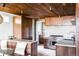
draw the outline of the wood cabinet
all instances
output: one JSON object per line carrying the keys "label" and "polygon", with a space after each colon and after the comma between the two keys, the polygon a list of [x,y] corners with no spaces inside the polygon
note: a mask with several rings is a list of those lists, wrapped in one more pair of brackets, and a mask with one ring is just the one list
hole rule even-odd
{"label": "wood cabinet", "polygon": [[61,46],[56,46],[56,56],[76,56],[76,48],[75,47],[71,47]]}
{"label": "wood cabinet", "polygon": [[44,39],[44,48],[48,48],[48,40],[46,39]]}
{"label": "wood cabinet", "polygon": [[47,25],[51,25],[49,26],[54,25],[60,25],[62,22],[63,21],[58,18],[60,17],[48,17],[50,18],[45,18],[45,24]]}
{"label": "wood cabinet", "polygon": [[39,42],[40,44],[44,44],[44,39],[42,35],[39,35]]}
{"label": "wood cabinet", "polygon": [[51,17],[45,18],[45,25],[49,26],[56,25],[72,25],[72,21],[75,21],[75,17],[73,16],[64,16],[62,17]]}
{"label": "wood cabinet", "polygon": [[27,39],[32,40],[32,19],[26,18],[27,17],[22,17],[22,39]]}

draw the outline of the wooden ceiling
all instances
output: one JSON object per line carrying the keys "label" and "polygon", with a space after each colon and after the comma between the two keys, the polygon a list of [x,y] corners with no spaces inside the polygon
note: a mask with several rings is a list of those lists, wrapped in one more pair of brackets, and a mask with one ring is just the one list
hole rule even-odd
{"label": "wooden ceiling", "polygon": [[75,15],[76,4],[74,3],[5,3],[5,5],[4,6],[0,6],[0,11],[2,11],[15,14],[24,16],[30,18],[38,18],[51,17],[65,16],[70,16]]}

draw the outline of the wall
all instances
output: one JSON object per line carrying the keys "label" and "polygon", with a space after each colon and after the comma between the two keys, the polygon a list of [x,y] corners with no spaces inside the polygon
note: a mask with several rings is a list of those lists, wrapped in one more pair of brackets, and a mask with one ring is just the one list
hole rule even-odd
{"label": "wall", "polygon": [[[64,16],[60,18],[59,16],[59,18],[55,17],[53,17],[45,19],[45,24],[44,25],[43,29],[44,35],[45,37],[49,37],[51,35],[63,35],[65,39],[66,38],[70,38],[68,39],[72,38],[69,36],[73,33],[74,35],[76,32],[76,26],[75,22],[76,24],[75,20],[75,16]],[[48,23],[49,21],[49,25],[46,25],[46,23]],[[48,19],[48,22],[46,22],[47,21]],[[50,21],[51,20],[53,21]],[[50,23],[51,23],[51,24],[50,25]]]}
{"label": "wall", "polygon": [[39,40],[40,42],[39,37],[40,39],[39,35],[43,35],[43,25],[42,27],[44,20],[45,19],[38,19],[36,22],[36,40],[38,43],[39,44],[40,43]]}
{"label": "wall", "polygon": [[44,30],[44,36],[47,37],[51,35],[63,35],[65,37],[71,33],[72,32],[76,33],[74,32],[76,32],[76,27],[74,26],[44,26],[43,32]]}
{"label": "wall", "polygon": [[0,15],[2,15],[4,20],[6,19],[5,17],[9,17],[10,18],[7,18],[8,20],[8,22],[4,22],[1,24],[0,25],[0,40],[7,39],[8,39],[8,36],[13,36],[13,17],[14,15],[8,13],[2,12],[0,12]]}
{"label": "wall", "polygon": [[[42,34],[42,22],[43,22],[43,33],[44,37],[49,37],[51,35],[63,35],[65,39],[66,38],[70,38],[71,31],[72,32],[76,33],[76,25],[51,25],[49,26],[45,25],[45,21],[43,21],[39,20],[41,21],[36,22],[38,23],[37,26],[38,31],[37,29],[38,35]],[[66,21],[66,18],[65,19]],[[66,24],[66,23],[65,22],[65,24]]]}

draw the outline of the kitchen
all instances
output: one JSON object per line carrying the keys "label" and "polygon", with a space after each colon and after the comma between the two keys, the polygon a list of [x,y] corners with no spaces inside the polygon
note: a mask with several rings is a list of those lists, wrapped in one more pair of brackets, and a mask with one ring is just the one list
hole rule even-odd
{"label": "kitchen", "polygon": [[[71,3],[60,3],[56,4],[58,3],[53,4],[55,3],[49,4],[51,3],[39,4],[41,3],[35,4],[31,4],[25,3],[27,4],[6,4],[6,6],[4,8],[8,8],[12,11],[13,11],[13,9],[9,8],[12,7],[19,13],[17,13],[14,11],[15,15],[16,14],[22,15],[22,18],[24,15],[25,19],[21,18],[24,19],[21,21],[24,21],[23,24],[22,28],[23,30],[19,32],[23,32],[22,33],[22,38],[26,40],[27,39],[37,41],[39,47],[39,45],[40,45],[44,46],[42,47],[46,49],[55,50],[56,52],[56,56],[72,56],[79,55],[79,42],[78,37],[79,39],[78,35],[79,37],[79,17],[78,19],[79,15],[78,17],[79,13],[79,4]],[[21,8],[25,6],[26,6],[26,8],[21,10],[17,9],[15,8],[17,8],[16,5],[17,5],[19,6],[17,7],[22,6]],[[4,7],[1,7],[1,11],[3,9],[3,11],[8,11],[5,9],[2,8]],[[30,22],[32,23],[27,26],[26,26],[29,22],[30,24]],[[24,20],[29,20],[25,22]],[[17,32],[19,30],[18,28]],[[16,31],[15,34],[17,33]],[[30,35],[25,35],[28,34]],[[20,37],[21,37],[21,36],[17,36]],[[27,8],[28,6],[28,10]],[[12,12],[10,12],[12,13],[14,12]],[[19,34],[21,35],[21,33]],[[31,18],[31,21],[30,20]]]}
{"label": "kitchen", "polygon": [[[75,42],[76,28],[76,21],[75,16],[64,16],[62,17],[49,17],[38,21],[39,23],[38,27],[39,25],[38,29],[39,37],[39,44],[41,44],[45,47],[43,48],[49,49],[56,50],[56,55],[59,56],[65,56],[69,55],[67,56],[71,55],[69,56],[76,55],[76,49]],[[65,52],[62,51],[66,50],[65,51]],[[41,42],[42,40],[42,44]]]}

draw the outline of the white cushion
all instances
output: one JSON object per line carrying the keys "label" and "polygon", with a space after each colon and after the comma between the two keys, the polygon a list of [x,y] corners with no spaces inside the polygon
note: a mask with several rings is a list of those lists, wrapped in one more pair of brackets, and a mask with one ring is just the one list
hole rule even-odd
{"label": "white cushion", "polygon": [[0,52],[0,56],[3,56],[2,52],[1,54]]}
{"label": "white cushion", "polygon": [[15,47],[15,52],[14,53],[22,55],[24,55],[25,47],[26,49],[27,42],[17,42],[16,49]]}
{"label": "white cushion", "polygon": [[7,49],[7,40],[2,40],[1,43],[1,49],[4,49],[2,50]]}

